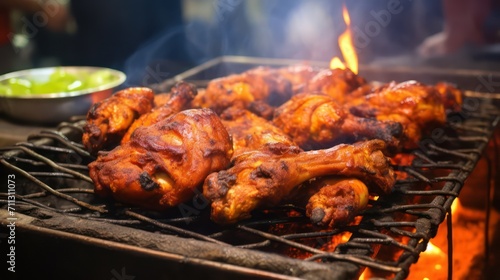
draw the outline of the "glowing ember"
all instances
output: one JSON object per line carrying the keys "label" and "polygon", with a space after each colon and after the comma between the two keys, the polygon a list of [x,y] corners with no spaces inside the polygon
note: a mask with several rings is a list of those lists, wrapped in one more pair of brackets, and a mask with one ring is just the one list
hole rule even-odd
{"label": "glowing ember", "polygon": [[[343,18],[346,25],[346,30],[339,36],[338,43],[343,57],[348,68],[353,72],[357,74],[358,72],[358,58],[354,46],[352,37],[353,39],[350,23],[350,16],[344,4],[343,9]],[[330,63],[330,68],[333,69],[339,68],[344,70],[346,67],[344,63],[337,57],[333,57]]]}
{"label": "glowing ember", "polygon": [[333,252],[339,244],[342,244],[348,242],[353,233],[350,232],[345,232],[332,236],[330,240],[321,246],[320,249],[327,252]]}
{"label": "glowing ember", "polygon": [[440,248],[436,246],[430,241],[429,241],[426,249],[424,253],[421,254],[428,255],[436,255],[438,256],[445,255],[445,254]]}

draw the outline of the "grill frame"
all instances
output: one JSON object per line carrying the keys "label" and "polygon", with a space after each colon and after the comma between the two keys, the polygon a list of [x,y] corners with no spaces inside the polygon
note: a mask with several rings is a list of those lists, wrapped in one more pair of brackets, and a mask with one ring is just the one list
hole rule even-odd
{"label": "grill frame", "polygon": [[[209,240],[195,242],[200,250],[218,250],[218,254],[201,257],[194,252],[183,253],[183,244],[176,248],[155,248],[154,244],[141,243],[158,234],[150,235],[141,229],[127,228],[129,232],[138,231],[137,235],[144,235],[139,241],[121,239],[106,232],[115,227],[117,236],[123,230],[122,226],[93,219],[93,214],[101,208],[93,206],[85,216],[67,217],[72,213],[54,213],[52,210],[21,206],[18,216],[26,218],[19,228],[27,232],[40,231],[54,236],[65,237],[81,242],[118,248],[124,246],[138,254],[154,256],[163,253],[165,262],[195,264],[217,270],[262,278],[277,279],[292,279],[296,276],[311,279],[352,279],[358,275],[361,267],[366,265],[389,272],[394,279],[405,279],[412,263],[418,260],[418,256],[425,248],[429,239],[435,235],[437,228],[444,220],[455,197],[459,194],[465,180],[472,170],[485,150],[500,119],[497,108],[493,105],[496,95],[490,94],[470,99],[485,102],[479,105],[482,110],[468,110],[460,116],[464,122],[474,120],[487,125],[483,127],[477,125],[464,127],[472,131],[467,131],[460,141],[479,142],[473,149],[462,151],[444,151],[433,138],[423,139],[428,144],[421,146],[434,153],[444,153],[447,157],[460,158],[458,162],[445,166],[455,172],[452,178],[438,180],[446,181],[440,191],[419,191],[418,196],[434,196],[430,202],[419,206],[429,210],[420,212],[395,206],[385,207],[395,201],[394,196],[417,195],[414,189],[404,193],[399,188],[388,198],[372,203],[375,207],[369,212],[365,213],[365,217],[374,216],[376,221],[364,219],[361,223],[369,223],[366,228],[357,229],[348,244],[339,249],[352,258],[344,258],[334,254],[319,255],[318,259],[335,259],[329,263],[320,263],[299,261],[286,257],[239,248],[228,249],[223,246],[213,246]],[[20,152],[26,154],[34,147],[52,146],[57,141],[74,155],[87,156],[81,145],[68,140],[81,130],[82,122],[77,117],[73,122],[63,123],[59,126],[58,131],[43,131],[38,135],[31,136],[26,143],[20,143],[17,147],[3,148],[8,151],[2,154],[1,163],[5,166],[12,169],[6,162],[15,158]],[[223,57],[208,62],[175,77],[171,80],[153,86],[159,92],[165,90],[178,80],[193,81],[201,86],[207,79],[198,79],[201,73],[224,63],[240,64],[243,70],[259,65],[282,66],[299,62],[291,60],[276,60],[234,57]],[[381,235],[372,229],[393,229],[399,227],[416,227],[417,231],[409,243],[415,248],[406,248],[399,261],[400,265],[395,268],[393,264],[384,262],[373,264],[365,256],[376,253],[381,246],[401,246],[389,234]],[[382,76],[401,77],[411,74],[415,76],[421,75],[442,80],[443,77],[434,71],[431,75],[426,72],[394,70],[398,75],[387,72],[381,73],[372,69],[361,67],[361,75],[372,81],[371,75],[380,75],[376,80],[384,81]],[[436,162],[424,154],[417,154],[417,166],[403,168],[424,181],[428,180],[418,174],[421,169],[443,168],[444,164],[439,168],[435,166]],[[243,266],[221,256],[227,250],[233,250],[235,256],[256,260]],[[402,212],[419,217],[415,221],[395,224],[392,214]],[[80,176],[68,170],[78,170],[78,164],[69,164],[50,176]],[[123,215],[147,222],[142,214],[121,209]],[[164,238],[172,239],[171,244],[189,242],[186,238],[160,234]],[[89,227],[85,231],[73,225],[82,218],[86,219]],[[278,264],[279,269],[258,261],[267,258]],[[252,223],[238,226],[238,230],[252,231]],[[89,234],[91,228],[99,228],[98,224],[107,230],[93,232],[96,236]],[[2,224],[6,221],[7,213],[2,208],[0,212]],[[294,238],[281,240],[279,238],[273,242],[293,242]],[[478,88],[471,82],[465,88],[473,90]],[[459,121],[455,126],[455,130],[464,130]],[[159,225],[154,225],[156,230],[173,230],[163,228]],[[471,77],[471,72],[455,74]],[[321,67],[325,66],[320,63],[311,63]],[[425,82],[434,82],[429,80],[421,79]],[[449,78],[448,81],[460,82]],[[26,199],[18,195],[19,200]],[[23,217],[23,213],[32,217]],[[446,139],[446,143],[454,139]],[[65,151],[62,147],[57,151]]]}

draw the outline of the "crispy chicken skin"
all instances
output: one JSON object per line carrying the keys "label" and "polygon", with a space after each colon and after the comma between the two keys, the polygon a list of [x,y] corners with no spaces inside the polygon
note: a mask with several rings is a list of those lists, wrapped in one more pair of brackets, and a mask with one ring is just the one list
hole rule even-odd
{"label": "crispy chicken skin", "polygon": [[82,141],[86,149],[92,154],[96,154],[98,151],[112,148],[118,144],[123,136],[134,121],[141,115],[150,111],[153,106],[154,94],[152,90],[147,88],[134,87],[136,88],[128,88],[117,92],[110,97],[94,104],[87,114],[87,122],[84,127],[84,131]]}
{"label": "crispy chicken skin", "polygon": [[190,105],[190,103],[197,94],[197,90],[195,86],[191,84],[184,82],[178,82],[171,90],[167,101],[165,97],[161,97],[165,103],[159,107],[155,107],[152,111],[141,116],[131,125],[127,132],[123,137],[120,144],[123,144],[129,141],[132,134],[138,127],[147,126],[151,125],[160,121],[176,113],[188,108]]}
{"label": "crispy chicken skin", "polygon": [[208,109],[194,109],[180,112],[149,126],[139,127],[132,136],[129,142],[114,149],[105,155],[100,155],[97,160],[89,164],[89,170],[90,176],[95,184],[95,193],[104,196],[111,196],[118,201],[154,210],[162,210],[179,204],[188,200],[193,197],[195,188],[199,187],[208,174],[224,169],[228,166],[233,153],[231,140],[226,130],[215,113]]}
{"label": "crispy chicken skin", "polygon": [[224,126],[232,137],[233,143],[234,157],[246,152],[257,150],[270,150],[279,154],[282,149],[288,150],[290,146],[296,146],[289,136],[266,120],[256,115],[245,109],[231,107],[224,111],[221,116],[222,122]]}
{"label": "crispy chicken skin", "polygon": [[385,143],[380,140],[371,140],[350,145],[344,144],[333,147],[329,149],[304,152],[293,148],[278,155],[267,151],[255,151],[242,154],[232,159],[232,165],[229,169],[210,174],[206,179],[203,186],[203,195],[212,202],[212,209],[211,216],[214,221],[221,224],[233,223],[251,217],[251,211],[262,207],[275,206],[292,192],[291,191],[302,183],[313,178],[329,175],[352,176],[360,179],[367,183],[373,193],[383,194],[390,192],[395,182],[393,171],[388,164],[388,160],[381,151],[385,148]]}
{"label": "crispy chicken skin", "polygon": [[446,115],[442,97],[435,88],[413,81],[407,81],[402,83],[397,83],[393,82],[385,85],[375,90],[371,93],[365,96],[350,101],[350,112],[356,115],[364,117],[373,117],[385,121],[395,121],[400,123],[403,128],[403,133],[402,144],[404,148],[411,149],[417,147],[423,133],[435,127],[444,125],[446,120]]}
{"label": "crispy chicken skin", "polygon": [[384,141],[391,147],[397,147],[399,144],[399,137],[402,131],[401,124],[394,122],[387,122],[379,121],[373,118],[361,118],[353,115],[331,97],[327,95],[318,93],[302,93],[294,96],[287,102],[275,110],[275,116],[272,123],[281,129],[290,136],[295,143],[305,150],[315,149],[328,148],[341,143],[350,143],[363,140],[380,139]]}
{"label": "crispy chicken skin", "polygon": [[333,98],[337,103],[342,104],[347,102],[353,98],[365,95],[371,87],[365,79],[355,74],[349,69],[324,69],[317,73],[308,83],[304,91],[307,92],[321,92]]}
{"label": "crispy chicken skin", "polygon": [[369,198],[369,192],[367,187],[361,180],[354,178],[330,177],[323,177],[306,183],[301,187],[305,189],[305,197],[309,197],[306,207],[306,214],[311,220],[311,222],[317,225],[333,227],[339,225],[347,224],[353,220],[356,215],[366,208]]}
{"label": "crispy chicken skin", "polygon": [[277,106],[288,100],[292,93],[291,82],[284,78],[274,69],[266,67],[258,67],[240,74],[234,74],[226,77],[215,79],[210,81],[205,91],[196,98],[193,102],[194,107],[209,108],[213,110],[217,113],[221,113],[224,109],[234,106],[243,108],[247,108],[253,101],[264,101],[272,106]]}

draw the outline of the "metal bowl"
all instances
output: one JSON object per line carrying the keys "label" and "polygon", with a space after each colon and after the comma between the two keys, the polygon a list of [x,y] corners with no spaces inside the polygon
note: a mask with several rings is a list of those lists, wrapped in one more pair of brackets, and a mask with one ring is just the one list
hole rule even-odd
{"label": "metal bowl", "polygon": [[111,69],[98,67],[83,67],[70,66],[66,67],[52,67],[23,70],[6,74],[0,76],[0,83],[4,83],[11,78],[25,78],[31,80],[45,81],[57,69],[61,69],[69,73],[77,75],[82,72],[91,73],[102,70],[108,70],[114,78],[112,82],[100,85],[97,87],[76,91],[61,92],[44,94],[30,94],[11,96],[0,95],[0,112],[8,117],[19,121],[40,124],[55,124],[60,122],[69,120],[71,116],[80,115],[85,115],[93,104],[112,95],[118,86],[124,83],[126,76],[123,72]]}

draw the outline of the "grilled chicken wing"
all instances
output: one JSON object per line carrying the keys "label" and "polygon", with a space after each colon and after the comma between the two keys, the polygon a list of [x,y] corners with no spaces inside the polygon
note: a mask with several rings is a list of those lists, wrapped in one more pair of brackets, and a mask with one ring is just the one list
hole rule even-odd
{"label": "grilled chicken wing", "polygon": [[121,141],[121,145],[129,141],[132,134],[138,127],[147,126],[151,125],[160,121],[182,110],[187,109],[190,105],[190,103],[197,94],[197,90],[195,86],[191,84],[184,82],[178,82],[173,88],[172,86],[171,92],[168,97],[168,101],[166,96],[161,98],[164,103],[162,106],[154,108],[152,111],[139,117],[130,127],[127,132],[123,137]]}
{"label": "grilled chicken wing", "polygon": [[117,92],[110,97],[94,104],[89,111],[87,115],[87,122],[84,128],[84,133],[82,139],[83,144],[90,153],[94,154],[103,149],[108,149],[112,148],[118,144],[123,136],[135,120],[141,115],[150,111],[153,106],[154,94],[152,90],[148,88],[128,88]]}
{"label": "grilled chicken wing", "polygon": [[294,96],[287,102],[275,110],[275,116],[272,123],[292,137],[293,141],[305,150],[327,148],[340,143],[351,143],[357,141],[375,139],[382,139],[392,147],[398,146],[399,142],[399,137],[402,131],[401,125],[395,122],[384,122],[373,119],[363,118],[357,117],[351,114],[342,106],[335,102],[332,97],[322,94],[303,93]]}
{"label": "grilled chicken wing", "polygon": [[118,201],[144,207],[145,209],[162,210],[177,205],[191,198],[194,194],[194,189],[200,186],[208,174],[218,171],[227,167],[232,156],[232,144],[229,136],[217,115],[208,109],[194,109],[180,112],[149,126],[137,128],[129,142],[114,149],[105,155],[100,155],[97,160],[89,164],[89,170],[90,176],[95,184],[95,193],[104,196],[111,196]]}
{"label": "grilled chicken wing", "polygon": [[264,101],[273,107],[281,104],[291,96],[292,92],[291,82],[284,78],[274,69],[263,67],[258,67],[245,72],[241,74],[236,74],[210,81],[205,91],[201,94],[193,101],[193,106],[201,108],[210,108],[220,114],[224,109],[234,106],[243,108],[247,108],[253,101]]}
{"label": "grilled chicken wing", "polygon": [[349,102],[351,106],[350,111],[354,114],[365,117],[373,117],[385,121],[395,121],[400,123],[403,127],[403,134],[402,143],[403,147],[410,149],[417,147],[422,134],[437,126],[443,126],[446,120],[446,114],[442,96],[435,88],[413,81],[398,83],[393,82],[379,88],[367,95]]}
{"label": "grilled chicken wing", "polygon": [[214,221],[223,224],[232,223],[250,217],[250,212],[257,208],[277,205],[284,198],[290,194],[292,190],[307,180],[322,176],[330,175],[353,176],[367,183],[373,192],[381,194],[390,192],[395,182],[393,171],[388,164],[388,160],[384,155],[381,150],[385,149],[385,143],[380,140],[373,140],[349,145],[339,145],[326,150],[303,152],[292,149],[279,155],[266,151],[256,151],[244,153],[232,160],[232,165],[229,169],[210,174],[204,182],[203,193],[212,203],[212,211],[211,216]]}

